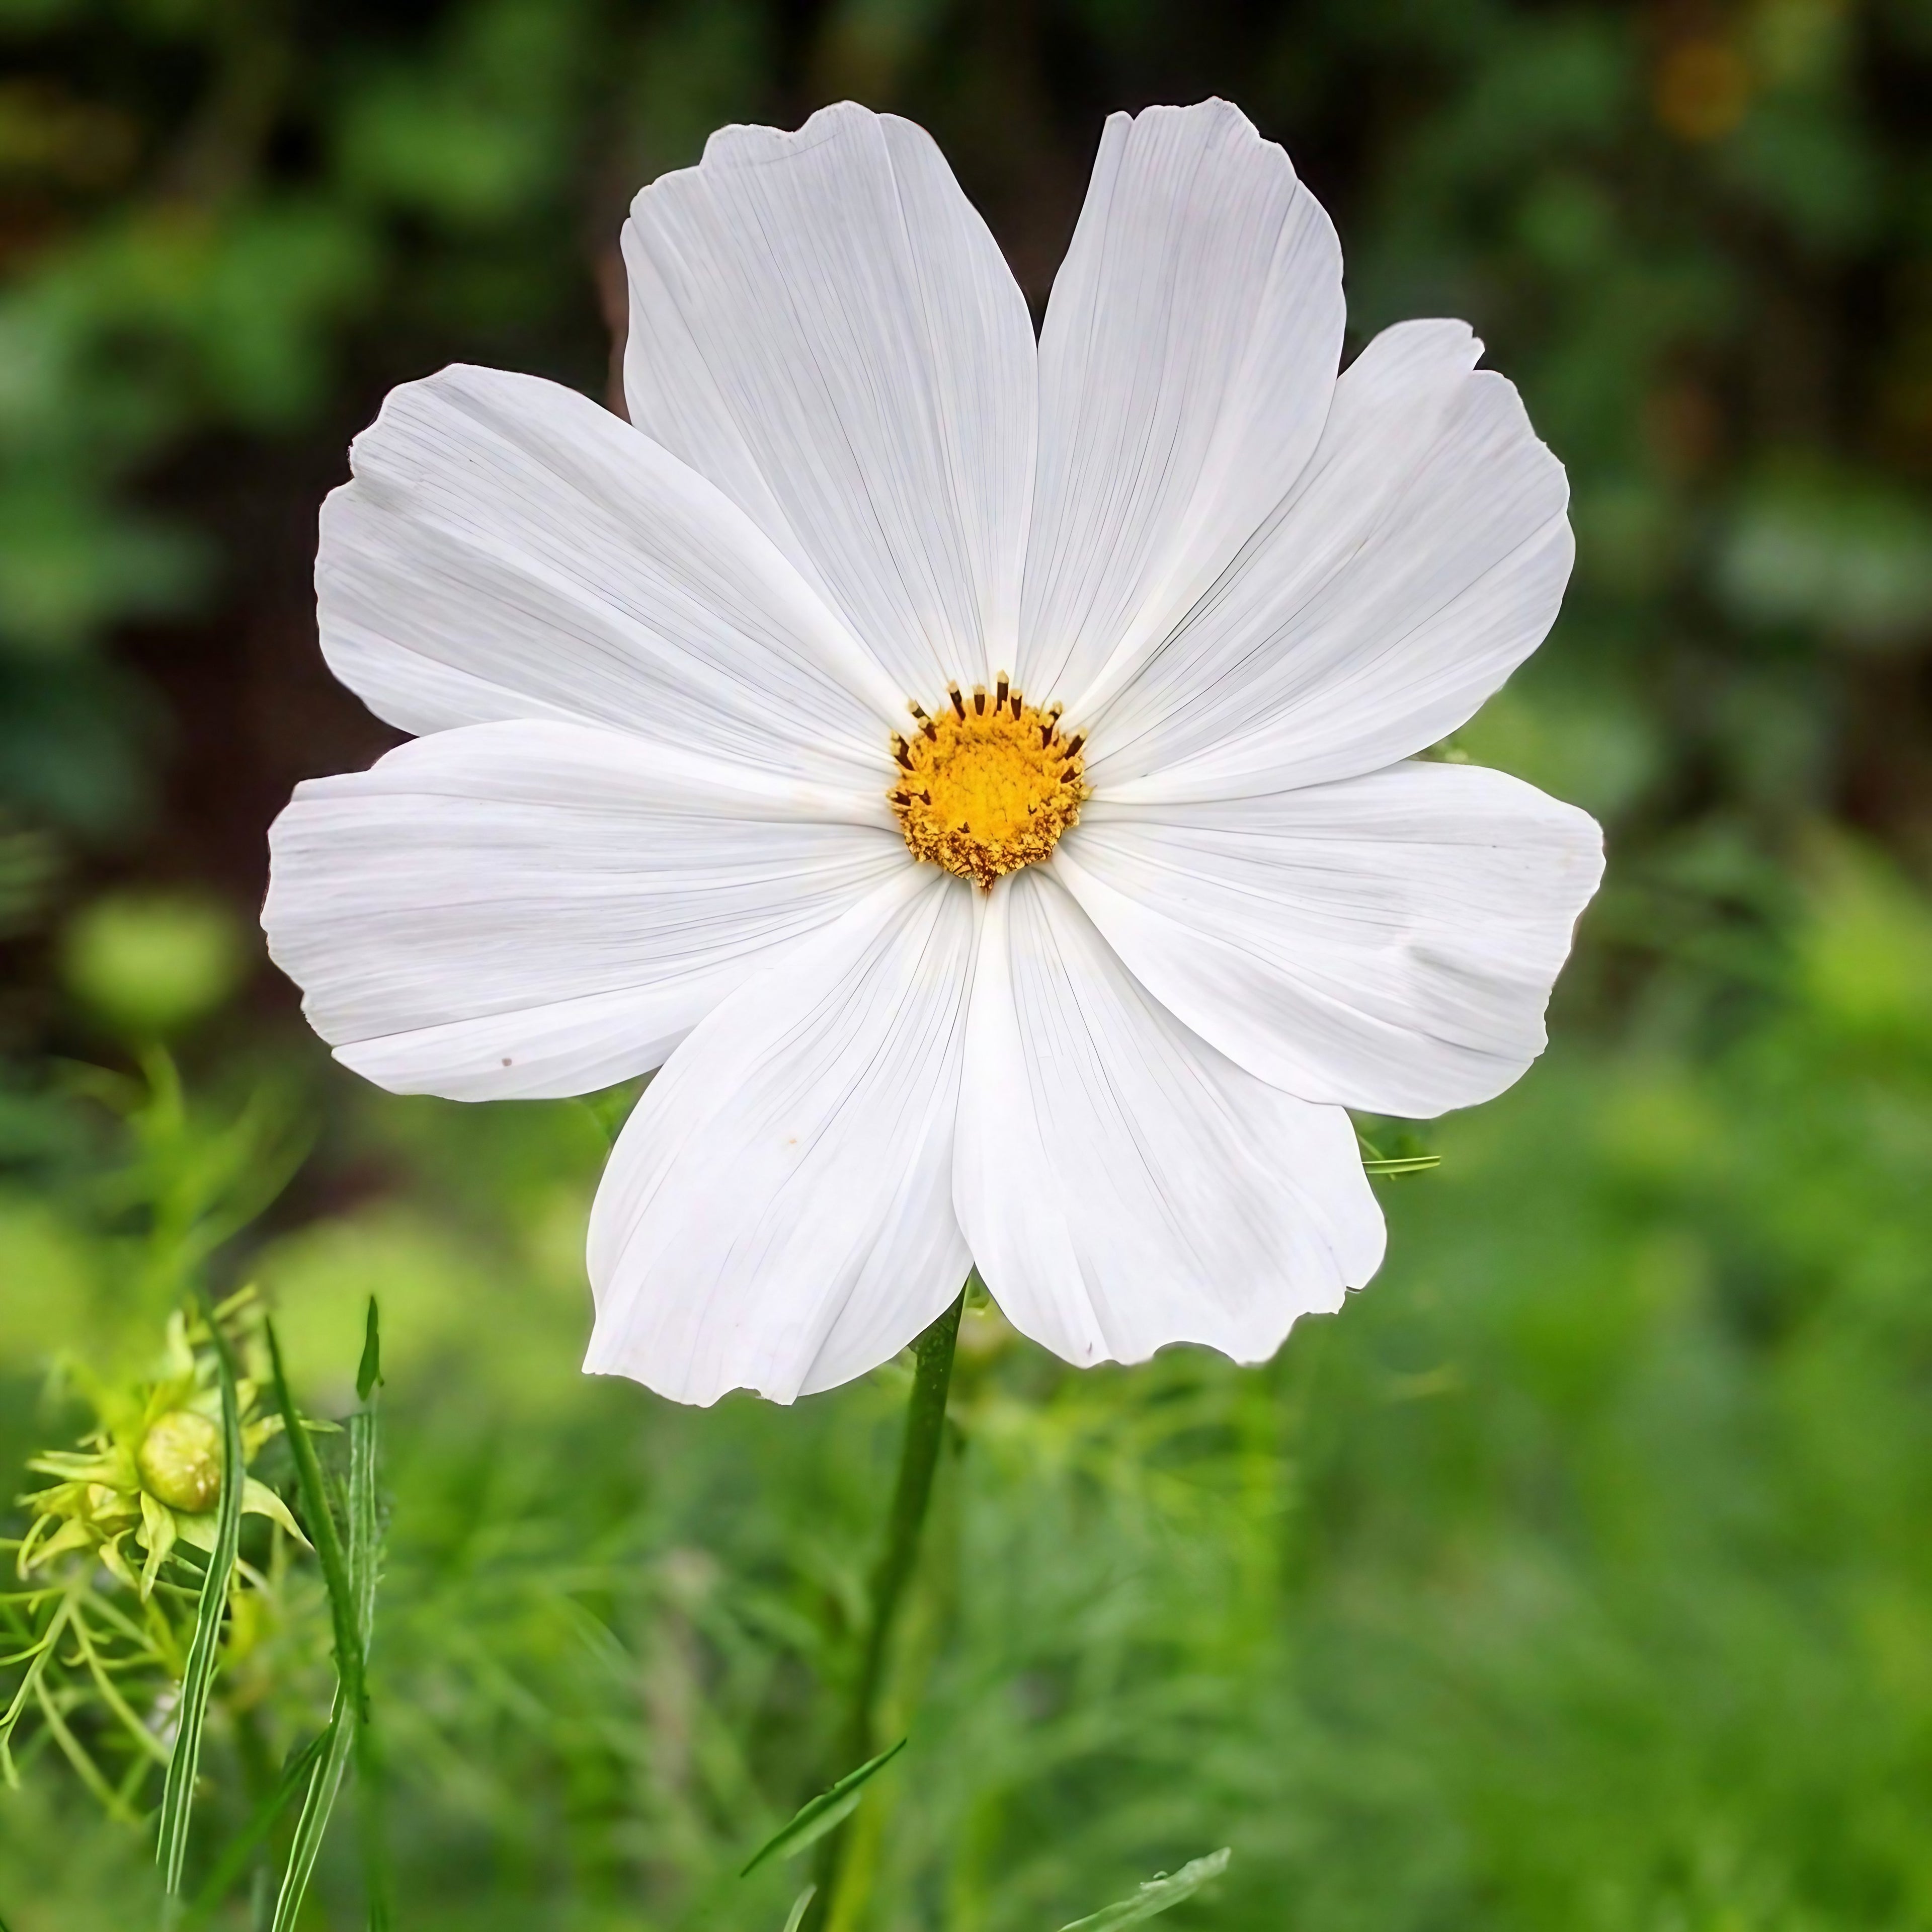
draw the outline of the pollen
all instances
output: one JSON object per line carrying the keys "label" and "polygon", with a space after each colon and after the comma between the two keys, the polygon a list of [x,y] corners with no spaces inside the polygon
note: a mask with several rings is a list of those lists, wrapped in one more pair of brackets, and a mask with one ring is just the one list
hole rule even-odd
{"label": "pollen", "polygon": [[1048,857],[1061,835],[1076,822],[1085,791],[1081,736],[1062,734],[1058,704],[1041,709],[1028,704],[1003,673],[990,692],[982,686],[964,694],[956,684],[949,687],[948,703],[934,716],[913,704],[916,730],[892,741],[896,773],[890,800],[912,854],[989,890],[998,877]]}

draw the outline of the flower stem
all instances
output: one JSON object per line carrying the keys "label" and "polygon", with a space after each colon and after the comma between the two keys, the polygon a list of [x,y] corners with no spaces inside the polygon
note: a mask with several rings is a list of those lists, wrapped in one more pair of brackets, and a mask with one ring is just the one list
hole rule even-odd
{"label": "flower stem", "polygon": [[[842,1740],[841,1772],[868,1761],[882,1747],[874,1729],[874,1713],[902,1599],[914,1571],[944,1432],[948,1395],[965,1291],[914,1342],[915,1370],[886,1540],[872,1577],[869,1618],[864,1648]],[[847,1878],[847,1850],[852,1826],[850,1821],[824,1840],[817,1864],[818,1892],[800,1932],[842,1932],[841,1906]]]}

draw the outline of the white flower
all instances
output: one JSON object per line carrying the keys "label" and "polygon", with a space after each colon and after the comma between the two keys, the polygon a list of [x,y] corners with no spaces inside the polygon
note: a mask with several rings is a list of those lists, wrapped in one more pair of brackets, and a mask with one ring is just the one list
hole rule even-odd
{"label": "white flower", "polygon": [[740,1385],[786,1401],[886,1360],[943,1311],[974,1262],[1012,1322],[1069,1361],[1135,1360],[1182,1340],[1252,1361],[1376,1270],[1384,1237],[1345,1107],[1422,1117],[1497,1094],[1541,1051],[1546,998],[1602,864],[1593,821],[1508,776],[1413,757],[1465,721],[1546,634],[1572,562],[1564,475],[1464,324],[1412,322],[1382,333],[1337,377],[1345,311],[1335,232],[1280,149],[1217,101],[1111,118],[1040,340],[996,244],[919,128],[844,104],[791,133],[735,125],[637,198],[623,236],[632,305],[624,375],[631,423],[547,381],[461,366],[393,392],[323,511],[316,583],[327,662],[382,717],[418,736],[364,772],[304,784],[276,826],[266,926],[314,1024],[346,1064],[390,1089],[472,1099],[578,1094],[662,1066],[622,1132],[594,1207],[588,1252],[598,1315],[586,1365],[700,1403]]}

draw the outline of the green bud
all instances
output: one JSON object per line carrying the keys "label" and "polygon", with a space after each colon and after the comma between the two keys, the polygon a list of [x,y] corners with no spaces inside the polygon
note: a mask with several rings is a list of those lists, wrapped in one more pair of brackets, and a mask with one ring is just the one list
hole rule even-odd
{"label": "green bud", "polygon": [[136,1455],[136,1464],[144,1486],[156,1499],[176,1510],[201,1515],[214,1508],[219,1498],[222,1478],[222,1445],[220,1427],[213,1420],[192,1410],[176,1410],[162,1415],[146,1430]]}

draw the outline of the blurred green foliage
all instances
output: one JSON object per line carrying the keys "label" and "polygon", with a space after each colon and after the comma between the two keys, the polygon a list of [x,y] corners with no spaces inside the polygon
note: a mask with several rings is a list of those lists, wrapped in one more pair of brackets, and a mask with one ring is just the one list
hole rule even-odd
{"label": "blurred green foliage", "polygon": [[[1706,1059],[1566,1045],[1513,1096],[1435,1130],[1441,1169],[1387,1184],[1393,1258],[1377,1284],[1255,1372],[1183,1350],[1138,1370],[1066,1371],[1017,1340],[990,1310],[969,1314],[931,1544],[892,1694],[912,1744],[871,1810],[878,1924],[1006,1930],[1058,1924],[1219,1837],[1236,1855],[1216,1898],[1182,1908],[1202,1924],[1358,1928],[1919,1927],[1932,1912],[1932,914],[1888,864],[1836,842],[1816,849],[1776,1012]],[[777,1925],[796,1874],[739,1865],[815,1785],[856,1621],[904,1393],[902,1370],[788,1412],[742,1398],[689,1412],[572,1371],[584,1329],[577,1238],[604,1135],[578,1103],[486,1110],[368,1096],[317,1163],[330,1190],[380,1172],[382,1188],[270,1238],[252,1257],[319,1408],[346,1406],[368,1292],[383,1297],[394,1517],[374,1682],[403,1916],[412,1928]],[[41,1099],[51,1134],[29,1183],[0,1196],[0,1265],[37,1285],[27,1330],[10,1328],[10,1454],[36,1429],[27,1364],[57,1338],[110,1348],[134,1324],[116,1246],[127,1202],[90,1180],[116,1162],[89,1100]],[[17,1932],[125,1924],[150,1881],[128,1834],[46,1778],[0,1801],[0,1897]],[[353,1838],[330,1847],[314,1923],[356,1924]],[[219,1172],[188,1136],[170,1173]]]}
{"label": "blurred green foliage", "polygon": [[[860,1814],[878,1926],[1000,1932],[1060,1924],[1222,1843],[1229,1873],[1169,1923],[1370,1932],[1932,1926],[1932,922],[1921,889],[1932,845],[1932,6],[1925,0],[0,0],[0,934],[14,969],[0,1000],[0,1473],[72,1420],[36,1395],[55,1350],[140,1356],[185,1279],[262,1282],[309,1403],[346,1410],[368,1294],[382,1301],[393,1516],[375,1682],[400,1911],[407,1931],[778,1926],[799,1874],[737,1867],[820,1784],[904,1397],[894,1372],[787,1412],[737,1399],[700,1414],[583,1378],[582,1228],[610,1108],[460,1108],[368,1093],[329,1066],[227,937],[258,883],[261,819],[323,753],[302,580],[316,500],[387,386],[460,357],[608,388],[615,231],[629,193],[734,117],[787,120],[848,92],[931,126],[1040,304],[1108,109],[1222,92],[1286,143],[1342,231],[1354,344],[1408,314],[1467,316],[1571,472],[1580,564],[1552,642],[1453,748],[1520,772],[1606,820],[1612,869],[1558,998],[1557,1050],[1504,1102],[1427,1130],[1440,1169],[1387,1182],[1392,1258],[1375,1286],[1254,1372],[1181,1351],[1132,1372],[1064,1372],[982,1312],[968,1317],[950,1456],[894,1693],[914,1742]],[[152,1922],[148,1846],[50,1770],[0,1797],[0,1915],[14,1932],[82,1932]],[[141,1128],[64,1056],[109,1059],[177,1038],[200,1097]],[[331,1841],[304,1924],[357,1924],[355,1847]],[[248,1787],[247,1742],[216,1713],[211,1816]],[[320,1148],[281,1205],[248,1232],[313,1134]]]}
{"label": "blurred green foliage", "polygon": [[248,950],[234,910],[216,900],[179,894],[118,892],[94,898],[70,922],[64,935],[64,968],[68,987],[80,1004],[124,1036],[140,1040],[166,1037],[218,1009],[234,993],[242,976]]}

